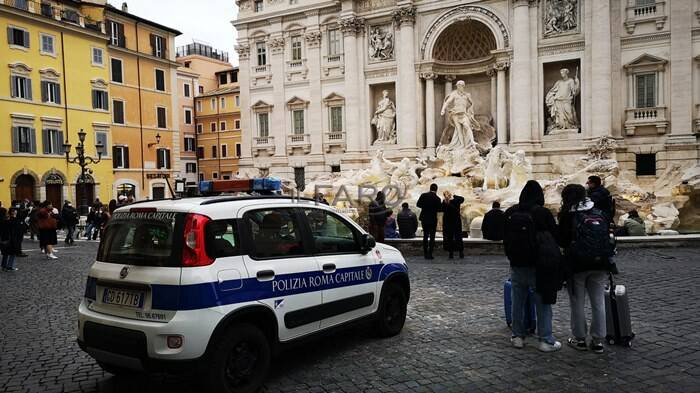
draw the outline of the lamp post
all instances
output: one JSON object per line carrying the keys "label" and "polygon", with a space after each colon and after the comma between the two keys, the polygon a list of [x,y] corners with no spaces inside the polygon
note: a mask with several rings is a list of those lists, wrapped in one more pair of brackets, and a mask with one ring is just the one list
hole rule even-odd
{"label": "lamp post", "polygon": [[86,192],[87,182],[86,173],[91,170],[87,169],[88,165],[96,164],[100,162],[105,148],[103,144],[98,142],[95,146],[97,154],[97,159],[85,155],[85,140],[86,134],[82,128],[78,134],[79,142],[75,149],[76,149],[76,154],[74,157],[70,157],[70,153],[72,145],[69,143],[68,139],[64,142],[63,147],[66,157],[67,163],[77,163],[81,169],[81,173],[78,182],[83,188],[81,194],[80,207],[81,213],[87,213],[87,199]]}

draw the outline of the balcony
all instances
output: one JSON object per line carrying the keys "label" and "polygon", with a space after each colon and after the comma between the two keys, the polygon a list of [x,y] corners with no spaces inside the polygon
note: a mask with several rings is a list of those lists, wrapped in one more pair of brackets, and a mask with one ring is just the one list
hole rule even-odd
{"label": "balcony", "polygon": [[310,134],[293,134],[287,136],[287,154],[292,155],[295,149],[300,150],[304,154],[308,154],[311,150],[311,145]]}
{"label": "balcony", "polygon": [[263,137],[253,137],[253,153],[255,157],[260,156],[261,153],[265,153],[269,156],[274,155],[275,151],[274,137],[270,136]]}
{"label": "balcony", "polygon": [[252,69],[252,73],[255,74],[263,74],[270,73],[271,71],[271,65],[267,64],[265,65],[253,66]]}
{"label": "balcony", "polygon": [[637,127],[656,127],[658,134],[665,134],[668,126],[668,123],[666,115],[667,107],[649,107],[647,108],[631,108],[626,110],[626,118],[625,125],[626,135],[630,136],[635,135]]}
{"label": "balcony", "polygon": [[652,3],[641,5],[636,5],[633,1],[627,8],[625,26],[628,34],[633,34],[637,25],[643,23],[652,22],[656,24],[656,30],[662,30],[667,19],[665,1],[657,1]]}
{"label": "balcony", "polygon": [[322,66],[323,72],[323,76],[326,77],[340,76],[344,75],[344,69],[345,71],[344,62],[344,54],[337,54],[335,55],[331,55],[323,56],[323,62]]}
{"label": "balcony", "polygon": [[331,153],[335,148],[343,152],[346,150],[346,139],[345,132],[325,132],[324,135],[324,149],[327,153]]}
{"label": "balcony", "polygon": [[0,5],[3,5],[48,18],[89,29],[105,34],[103,22],[90,19],[89,17],[83,15],[74,9],[50,3],[33,0],[0,0]]}
{"label": "balcony", "polygon": [[302,59],[298,60],[292,60],[286,62],[286,75],[287,81],[292,81],[299,78],[306,79],[308,74],[308,70],[306,62],[306,59]]}
{"label": "balcony", "polygon": [[208,45],[195,42],[187,45],[178,47],[176,51],[176,57],[183,57],[193,55],[198,55],[221,61],[228,63],[229,61],[229,57],[228,52],[218,50]]}

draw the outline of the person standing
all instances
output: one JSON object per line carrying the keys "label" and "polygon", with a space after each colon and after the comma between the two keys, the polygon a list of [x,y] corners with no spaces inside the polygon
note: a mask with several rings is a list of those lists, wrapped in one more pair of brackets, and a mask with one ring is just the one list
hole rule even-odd
{"label": "person standing", "polygon": [[17,214],[17,218],[20,224],[20,229],[17,235],[17,242],[16,257],[27,257],[28,255],[22,251],[22,245],[24,238],[25,234],[29,228],[29,213],[31,209],[31,202],[26,199],[21,202]]}
{"label": "person standing", "polygon": [[104,206],[101,208],[101,212],[99,216],[100,218],[100,224],[98,228],[98,230],[100,241],[103,237],[104,231],[112,215],[108,206]]}
{"label": "person standing", "polygon": [[589,176],[586,183],[587,189],[587,197],[594,203],[594,207],[602,211],[610,223],[613,223],[615,212],[615,203],[610,193],[602,184],[602,179],[598,176]]}
{"label": "person standing", "polygon": [[16,271],[18,270],[14,265],[15,258],[17,253],[18,244],[17,240],[21,234],[22,228],[22,224],[17,216],[18,212],[18,208],[11,208],[8,216],[8,211],[4,208],[0,208],[0,243],[2,246],[2,261],[1,266],[3,271]]}
{"label": "person standing", "polygon": [[552,288],[550,271],[538,263],[538,232],[547,232],[552,236],[556,237],[557,229],[555,220],[551,212],[544,207],[544,193],[539,183],[531,179],[526,183],[519,197],[519,203],[509,208],[505,213],[505,225],[504,248],[510,263],[512,286],[512,316],[513,320],[511,342],[515,348],[523,348],[527,334],[527,328],[524,324],[524,315],[526,303],[530,288],[536,288],[533,296],[536,308],[537,330],[539,341],[538,349],[543,352],[553,352],[561,349],[561,343],[555,339],[552,333],[552,306],[556,301],[556,291]]}
{"label": "person standing", "polygon": [[438,188],[437,184],[430,184],[430,191],[422,194],[417,201],[417,207],[421,209],[419,219],[421,222],[423,230],[423,243],[424,259],[434,260],[433,253],[435,242],[435,238],[438,221],[438,212],[440,212],[442,208],[442,202],[440,198],[437,194]]}
{"label": "person standing", "polygon": [[402,210],[398,214],[397,218],[397,222],[399,230],[400,237],[405,239],[410,238],[414,238],[417,230],[418,224],[417,216],[415,214],[409,207],[408,203],[404,202],[402,205]]}
{"label": "person standing", "polygon": [[43,206],[38,213],[38,222],[40,246],[45,253],[48,259],[58,259],[54,252],[54,247],[57,243],[57,232],[58,222],[53,213],[53,207],[50,201],[46,201],[41,205]]}
{"label": "person standing", "polygon": [[118,204],[116,200],[113,199],[109,201],[108,207],[108,211],[110,215],[111,216],[118,207]]}
{"label": "person standing", "polygon": [[500,208],[500,203],[496,201],[492,203],[492,208],[484,217],[481,228],[483,238],[488,240],[497,241],[503,240],[504,234],[505,217],[504,213]]}
{"label": "person standing", "polygon": [[464,248],[462,234],[461,204],[464,202],[464,198],[460,196],[454,195],[449,191],[446,190],[443,194],[444,197],[442,206],[443,216],[443,239],[444,247],[449,253],[448,259],[454,259],[454,252],[458,252],[460,258],[464,258]]}
{"label": "person standing", "polygon": [[74,238],[76,227],[79,221],[79,217],[76,209],[72,206],[71,202],[66,200],[63,207],[61,211],[61,219],[66,229],[66,235],[65,242],[67,245],[74,244]]}
{"label": "person standing", "polygon": [[385,203],[385,194],[381,191],[379,191],[376,196],[375,200],[372,201],[369,206],[369,228],[370,232],[377,242],[384,242],[384,233],[387,217],[387,209]]}

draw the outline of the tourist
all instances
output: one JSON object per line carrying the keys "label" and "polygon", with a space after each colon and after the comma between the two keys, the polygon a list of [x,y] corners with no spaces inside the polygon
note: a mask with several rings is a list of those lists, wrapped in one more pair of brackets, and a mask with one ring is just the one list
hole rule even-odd
{"label": "tourist", "polygon": [[393,211],[389,210],[387,214],[387,219],[385,225],[384,233],[384,237],[388,239],[395,239],[400,238],[399,232],[397,230],[397,224],[396,220],[393,216]]}
{"label": "tourist", "polygon": [[483,238],[488,240],[497,241],[503,240],[504,232],[505,217],[504,213],[500,208],[500,203],[496,201],[492,203],[492,209],[488,212],[486,214],[483,219],[481,229]]}
{"label": "tourist", "polygon": [[22,251],[22,246],[25,234],[29,228],[28,221],[29,213],[31,209],[31,202],[27,199],[21,202],[18,209],[17,218],[20,224],[20,230],[17,234],[17,240],[16,257],[27,257],[28,255]]}
{"label": "tourist", "polygon": [[2,260],[1,267],[3,271],[16,271],[18,270],[14,265],[15,258],[17,253],[18,241],[22,233],[22,224],[17,215],[18,213],[18,209],[13,207],[9,209],[9,217],[8,212],[5,208],[0,208],[0,246],[2,253]]}
{"label": "tourist", "polygon": [[58,259],[54,251],[54,247],[57,243],[57,233],[58,221],[54,212],[54,208],[50,201],[45,201],[42,206],[38,214],[38,222],[40,247],[44,252],[48,259]]}
{"label": "tourist", "polygon": [[443,216],[443,246],[448,253],[448,258],[453,260],[455,252],[458,252],[460,258],[464,258],[464,249],[462,231],[461,205],[464,201],[463,197],[451,194],[447,189],[443,194],[444,197],[442,206]]}
{"label": "tourist", "polygon": [[408,203],[404,202],[402,205],[402,210],[398,214],[397,218],[397,222],[399,230],[400,237],[405,239],[410,238],[414,238],[418,227],[418,222],[416,214],[410,209]]}
{"label": "tourist", "polygon": [[594,207],[602,211],[610,223],[613,223],[615,212],[615,203],[609,191],[602,185],[602,179],[598,176],[589,176],[586,183],[587,189],[587,195],[594,204]]}
{"label": "tourist", "polygon": [[539,341],[538,350],[545,352],[552,352],[561,349],[561,343],[555,339],[552,333],[552,306],[556,301],[556,291],[551,290],[562,283],[553,282],[550,270],[539,264],[538,257],[537,232],[549,232],[552,236],[556,236],[556,223],[552,214],[544,205],[544,193],[539,183],[531,179],[526,183],[519,197],[519,203],[509,208],[505,213],[505,223],[504,246],[511,268],[512,292],[512,332],[511,343],[516,348],[523,348],[527,334],[527,328],[524,324],[525,305],[527,300],[530,288],[536,288],[533,296],[535,304]]}
{"label": "tourist", "polygon": [[384,242],[384,230],[387,218],[387,208],[385,204],[385,194],[381,191],[379,191],[376,196],[375,200],[370,203],[368,212],[369,216],[369,230],[370,232],[377,242]]}
{"label": "tourist", "polygon": [[110,215],[111,216],[117,208],[118,206],[117,202],[115,199],[111,199],[108,205],[108,211]]}
{"label": "tourist", "polygon": [[61,219],[65,227],[66,231],[66,235],[65,242],[67,245],[74,244],[74,238],[76,227],[79,222],[79,216],[76,210],[72,205],[70,201],[66,200],[62,208],[61,213]]}
{"label": "tourist", "polygon": [[325,198],[323,193],[318,193],[314,196],[314,200],[318,203],[322,204],[329,205],[329,203]]}
{"label": "tourist", "polygon": [[127,196],[125,195],[119,195],[117,199],[117,206],[120,207],[125,206],[127,203]]}
{"label": "tourist", "polygon": [[94,240],[96,239],[98,232],[100,240],[103,238],[104,230],[110,220],[112,215],[108,206],[102,206],[101,211],[99,215],[99,223],[98,230],[93,239]]}
{"label": "tourist", "polygon": [[38,218],[39,211],[41,210],[41,205],[39,201],[34,201],[32,205],[31,209],[28,215],[28,225],[30,233],[30,239],[33,240],[39,237]]}
{"label": "tourist", "polygon": [[423,230],[423,244],[424,258],[430,260],[434,258],[433,255],[438,219],[437,214],[442,210],[442,202],[439,196],[437,196],[438,186],[434,183],[430,185],[430,191],[422,194],[417,201],[417,207],[421,209],[419,217]]}
{"label": "tourist", "polygon": [[623,224],[623,227],[618,229],[620,230],[616,232],[616,236],[647,236],[646,227],[643,219],[641,218],[636,210],[631,210],[628,214],[628,218],[626,218]]}

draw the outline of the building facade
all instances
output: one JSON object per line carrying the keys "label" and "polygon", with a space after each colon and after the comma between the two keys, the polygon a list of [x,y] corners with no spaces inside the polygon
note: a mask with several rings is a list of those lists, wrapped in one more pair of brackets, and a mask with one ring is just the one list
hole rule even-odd
{"label": "building facade", "polygon": [[523,149],[532,160],[536,177],[545,178],[582,154],[590,144],[604,136],[616,139],[619,145],[615,155],[623,171],[651,182],[668,167],[698,160],[698,134],[700,124],[700,2],[694,0],[655,1],[651,0],[358,0],[325,1],[239,0],[239,15],[234,24],[238,31],[243,138],[240,166],[301,181],[317,174],[364,167],[379,149],[390,159],[415,156],[450,142],[448,113],[442,115],[443,100],[456,88],[456,81],[464,81],[471,97],[472,127],[488,139],[513,151]]}
{"label": "building facade", "polygon": [[3,131],[0,138],[0,199],[6,207],[13,200],[48,200],[60,207],[64,200],[72,200],[76,206],[91,202],[98,197],[104,201],[112,198],[111,186],[113,181],[111,154],[104,155],[99,163],[89,166],[89,172],[82,178],[80,166],[67,162],[62,144],[67,140],[74,148],[78,143],[78,131],[85,130],[85,154],[97,159],[96,144],[103,144],[106,153],[113,137],[109,109],[102,104],[108,95],[109,70],[105,28],[100,2],[1,0],[0,5],[0,31],[7,35],[0,46],[0,127]]}
{"label": "building facade", "polygon": [[198,89],[199,85],[199,74],[181,65],[177,70],[177,87],[179,116],[180,144],[180,170],[179,177],[184,184],[184,190],[189,195],[195,194],[197,189],[198,176],[196,150],[195,107],[195,93]]}

